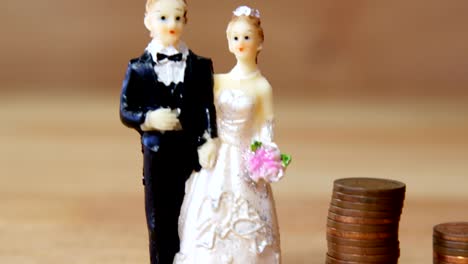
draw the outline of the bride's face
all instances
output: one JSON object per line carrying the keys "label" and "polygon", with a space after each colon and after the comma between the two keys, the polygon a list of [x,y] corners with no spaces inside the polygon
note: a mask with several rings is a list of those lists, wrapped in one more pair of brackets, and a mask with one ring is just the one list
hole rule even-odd
{"label": "bride's face", "polygon": [[229,46],[229,50],[235,55],[237,59],[248,59],[255,58],[258,52],[261,48],[261,41],[259,36],[258,36],[256,28],[244,20],[238,20],[232,24],[228,40]]}

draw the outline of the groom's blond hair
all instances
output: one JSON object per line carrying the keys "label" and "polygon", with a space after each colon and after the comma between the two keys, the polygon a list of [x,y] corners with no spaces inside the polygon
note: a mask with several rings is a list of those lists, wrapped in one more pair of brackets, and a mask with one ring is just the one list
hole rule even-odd
{"label": "groom's blond hair", "polygon": [[[187,0],[172,0],[174,1],[178,1],[183,5],[184,9],[184,20],[186,24],[187,22]],[[147,0],[146,5],[146,11],[145,15],[149,12],[152,6],[160,0]]]}

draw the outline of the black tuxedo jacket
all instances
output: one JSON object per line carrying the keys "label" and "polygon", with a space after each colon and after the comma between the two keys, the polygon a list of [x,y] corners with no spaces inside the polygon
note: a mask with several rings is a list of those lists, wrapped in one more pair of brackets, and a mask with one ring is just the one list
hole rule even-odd
{"label": "black tuxedo jacket", "polygon": [[[120,110],[120,117],[122,122],[127,126],[134,129],[140,133],[143,146],[157,152],[162,141],[165,140],[164,133],[157,131],[142,131],[140,127],[145,120],[147,111],[154,110],[162,107],[167,108],[180,108],[181,112],[179,119],[184,133],[189,137],[195,148],[201,145],[205,142],[203,135],[206,131],[213,138],[217,137],[215,108],[213,101],[213,75],[212,60],[198,56],[190,50],[186,62],[186,66],[184,78],[184,82],[177,85],[178,93],[173,93],[170,88],[159,82],[154,67],[154,62],[149,52],[147,50],[141,57],[130,60],[121,93]],[[178,96],[177,100],[173,97]],[[177,101],[177,105],[173,104]]]}

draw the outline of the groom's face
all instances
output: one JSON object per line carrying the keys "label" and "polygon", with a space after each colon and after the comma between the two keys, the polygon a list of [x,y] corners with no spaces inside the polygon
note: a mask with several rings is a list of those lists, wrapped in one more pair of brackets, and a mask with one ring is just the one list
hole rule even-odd
{"label": "groom's face", "polygon": [[185,24],[185,8],[182,1],[166,0],[158,0],[148,11],[145,20],[146,27],[151,31],[153,38],[156,38],[160,40],[164,46],[176,46],[180,40]]}

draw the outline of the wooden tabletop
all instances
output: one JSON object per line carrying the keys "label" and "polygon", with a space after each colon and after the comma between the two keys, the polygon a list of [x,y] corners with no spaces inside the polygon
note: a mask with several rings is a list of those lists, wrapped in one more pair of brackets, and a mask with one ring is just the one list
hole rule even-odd
{"label": "wooden tabletop", "polygon": [[[51,263],[148,263],[147,236],[144,214],[141,175],[142,158],[137,133],[123,127],[118,119],[118,105],[117,96],[90,98],[83,96],[52,97],[43,95],[15,95],[0,98],[0,183],[0,263]],[[397,102],[284,100],[277,101],[277,140],[283,151],[293,154],[293,161],[285,178],[274,186],[275,195],[281,229],[283,260],[285,264],[324,263],[326,251],[325,226],[333,179],[357,176],[391,178],[407,183],[406,201],[400,227],[401,254],[400,263],[417,264],[430,263],[432,254],[432,227],[440,222],[468,220],[468,165],[468,103],[459,101],[401,101]]]}

